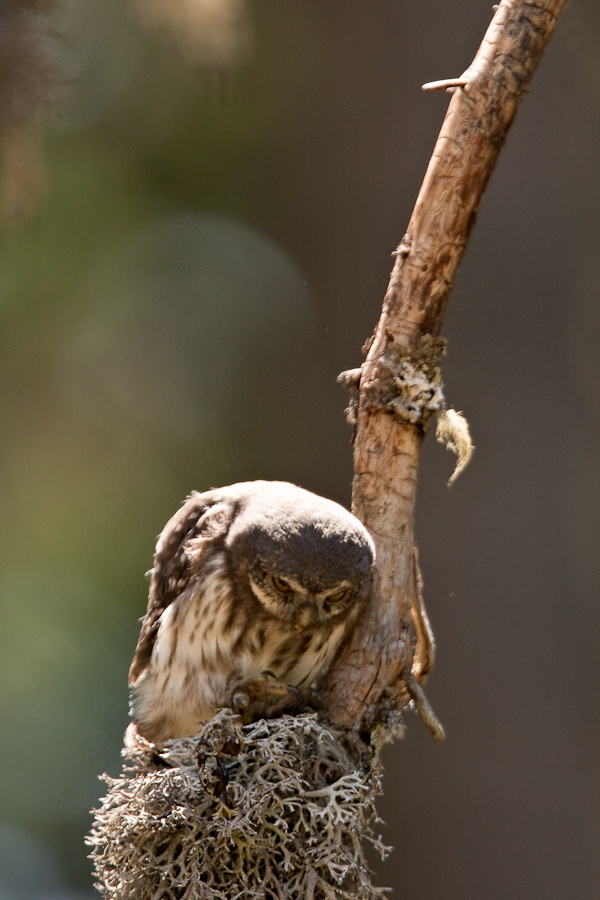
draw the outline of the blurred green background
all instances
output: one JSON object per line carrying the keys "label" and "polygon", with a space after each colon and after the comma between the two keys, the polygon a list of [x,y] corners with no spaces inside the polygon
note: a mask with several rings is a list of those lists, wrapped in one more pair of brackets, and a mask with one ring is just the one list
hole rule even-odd
{"label": "blurred green background", "polygon": [[[342,413],[346,399],[334,376],[361,361],[360,348],[377,320],[395,249],[406,227],[449,97],[419,91],[424,81],[459,75],[470,62],[493,12],[487,0],[214,0],[68,0],[52,14],[70,86],[42,136],[43,195],[33,215],[5,231],[0,246],[0,736],[0,900],[92,900],[90,867],[83,842],[104,770],[117,775],[127,714],[127,671],[144,608],[155,537],[189,491],[257,477],[288,479],[348,505],[351,475],[350,431]],[[429,435],[423,452],[417,525],[428,605],[440,652],[427,693],[449,734],[445,745],[435,747],[417,719],[409,715],[407,739],[386,750],[385,839],[396,847],[376,878],[412,900],[566,900],[596,900],[599,879],[598,716],[600,354],[600,10],[595,0],[571,0],[531,87],[490,184],[447,311],[446,396],[468,416],[477,450],[472,465],[449,492],[445,486],[453,464]]]}

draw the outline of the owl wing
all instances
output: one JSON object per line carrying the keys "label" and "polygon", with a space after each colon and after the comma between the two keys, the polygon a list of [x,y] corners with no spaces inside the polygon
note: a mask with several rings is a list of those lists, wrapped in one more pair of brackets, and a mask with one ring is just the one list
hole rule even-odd
{"label": "owl wing", "polygon": [[167,523],[158,538],[151,575],[147,610],[143,620],[135,653],[129,671],[129,685],[134,686],[149,665],[162,614],[185,590],[191,576],[191,562],[186,552],[186,544],[192,539],[205,533],[207,543],[218,543],[223,540],[235,511],[235,506],[216,491],[209,491],[202,494],[195,492],[190,495],[179,510]]}

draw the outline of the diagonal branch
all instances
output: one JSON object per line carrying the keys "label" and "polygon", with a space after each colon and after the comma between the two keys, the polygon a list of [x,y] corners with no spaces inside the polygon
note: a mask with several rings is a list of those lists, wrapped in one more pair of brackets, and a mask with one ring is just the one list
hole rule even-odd
{"label": "diagonal branch", "polygon": [[323,689],[324,703],[335,725],[349,727],[380,720],[386,709],[399,709],[415,696],[415,684],[406,686],[407,671],[423,681],[420,656],[432,656],[433,648],[416,640],[412,620],[420,608],[417,567],[414,562],[413,520],[419,448],[432,411],[442,407],[438,370],[444,342],[439,338],[445,306],[484,191],[518,107],[567,0],[539,0],[535,4],[516,0],[502,0],[471,66],[461,77],[424,86],[429,89],[443,87],[454,93],[406,233],[398,249],[380,319],[360,375],[354,447],[353,511],[366,525],[376,541],[378,564],[372,599],[358,628],[340,653]]}

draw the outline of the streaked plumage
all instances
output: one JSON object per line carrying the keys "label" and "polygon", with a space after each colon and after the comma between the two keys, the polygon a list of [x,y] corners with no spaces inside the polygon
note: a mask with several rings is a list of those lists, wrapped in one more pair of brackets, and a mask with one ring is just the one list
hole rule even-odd
{"label": "streaked plumage", "polygon": [[158,540],[151,577],[148,606],[128,679],[133,689],[132,716],[140,734],[154,741],[194,735],[219,707],[229,705],[237,684],[268,669],[284,683],[303,689],[309,688],[328,667],[349,623],[354,620],[369,587],[374,554],[373,542],[360,522],[340,505],[287,483],[258,481],[237,484],[203,493],[193,493],[166,525]]}

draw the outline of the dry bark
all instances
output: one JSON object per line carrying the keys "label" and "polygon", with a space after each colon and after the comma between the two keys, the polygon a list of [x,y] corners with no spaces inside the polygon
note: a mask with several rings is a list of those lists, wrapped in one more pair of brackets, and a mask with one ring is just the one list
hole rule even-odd
{"label": "dry bark", "polygon": [[363,521],[375,539],[378,560],[374,591],[367,611],[348,643],[343,647],[323,689],[325,706],[335,726],[349,728],[384,720],[386,710],[401,708],[419,685],[409,683],[411,669],[418,682],[425,679],[434,652],[426,637],[416,640],[412,618],[419,607],[418,568],[414,562],[413,520],[419,450],[433,406],[425,404],[407,414],[400,369],[408,363],[421,372],[426,386],[436,369],[441,349],[439,338],[446,303],[483,193],[520,102],[567,0],[537,0],[536,4],[515,0],[502,0],[472,64],[460,78],[431,85],[454,92],[406,233],[396,252],[396,258],[381,315],[365,362],[361,368],[354,447],[353,511]]}

